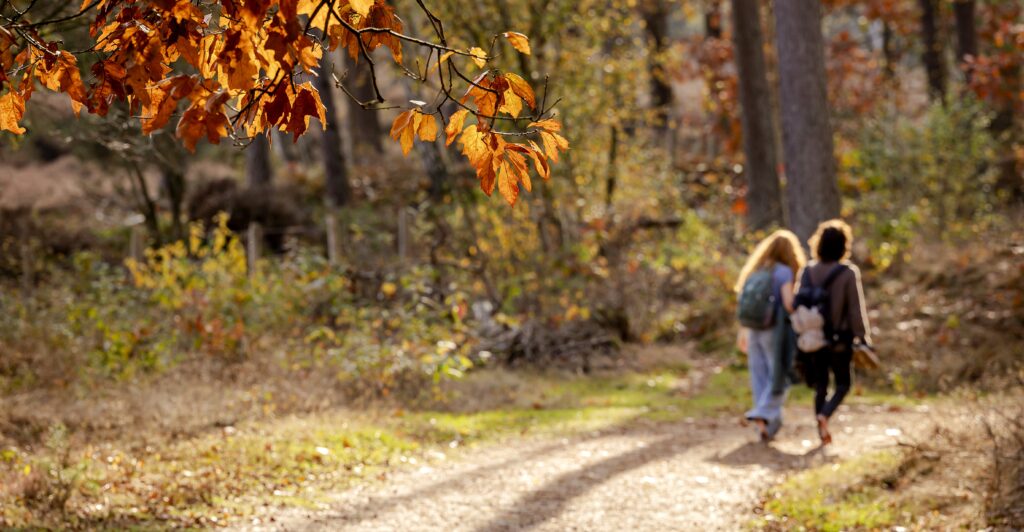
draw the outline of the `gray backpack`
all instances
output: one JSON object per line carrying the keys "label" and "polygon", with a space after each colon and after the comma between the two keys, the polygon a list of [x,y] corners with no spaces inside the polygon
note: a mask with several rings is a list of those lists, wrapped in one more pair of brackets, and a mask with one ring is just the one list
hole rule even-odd
{"label": "gray backpack", "polygon": [[741,325],[747,328],[758,330],[770,329],[774,324],[776,303],[776,299],[773,288],[773,275],[771,269],[765,268],[752,273],[745,282],[739,296],[737,314],[738,319]]}

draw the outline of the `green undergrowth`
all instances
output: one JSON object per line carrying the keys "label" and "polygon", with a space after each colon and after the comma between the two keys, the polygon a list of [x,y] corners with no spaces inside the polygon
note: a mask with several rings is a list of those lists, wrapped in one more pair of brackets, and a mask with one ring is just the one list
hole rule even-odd
{"label": "green undergrowth", "polygon": [[[265,506],[314,507],[326,501],[326,494],[357,482],[378,478],[393,467],[439,461],[461,447],[514,437],[576,433],[630,425],[739,414],[748,403],[747,376],[742,368],[726,367],[710,372],[689,385],[690,370],[682,366],[650,371],[589,377],[512,373],[495,370],[475,372],[465,379],[466,391],[455,390],[449,407],[419,410],[390,407],[360,412],[345,411],[248,422],[212,429],[201,436],[174,442],[129,446],[114,443],[70,449],[66,443],[48,442],[45,449],[5,449],[0,455],[0,524],[4,527],[34,525],[62,528],[127,528],[206,527],[228,522],[244,522],[258,515]],[[865,395],[855,401],[883,401],[894,397]],[[472,389],[488,389],[484,398]]]}

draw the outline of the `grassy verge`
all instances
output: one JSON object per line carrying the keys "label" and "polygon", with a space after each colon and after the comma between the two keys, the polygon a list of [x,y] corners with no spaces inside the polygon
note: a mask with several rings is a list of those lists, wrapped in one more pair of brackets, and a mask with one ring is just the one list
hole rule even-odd
{"label": "grassy verge", "polygon": [[859,457],[840,464],[829,464],[799,473],[775,488],[764,505],[764,516],[755,524],[755,528],[769,530],[803,529],[829,531],[856,529],[881,529],[907,522],[916,509],[896,504],[887,496],[893,478],[897,477],[904,460],[901,452],[888,450]]}
{"label": "grassy verge", "polygon": [[[650,371],[591,377],[517,374],[486,370],[469,376],[461,393],[457,388],[447,409],[407,410],[398,408],[358,413],[346,411],[244,423],[207,432],[201,436],[180,441],[125,447],[114,443],[72,449],[58,426],[42,450],[8,449],[0,451],[0,525],[126,529],[130,528],[205,527],[252,518],[265,505],[314,506],[324,501],[327,493],[380,475],[392,466],[436,459],[458,447],[507,437],[538,434],[560,434],[603,429],[638,421],[661,422],[739,413],[748,402],[745,370],[731,367],[711,371],[701,378],[700,390],[687,390],[689,368],[679,366]],[[892,396],[862,396],[855,401],[892,401]],[[489,390],[484,398],[477,391]]]}

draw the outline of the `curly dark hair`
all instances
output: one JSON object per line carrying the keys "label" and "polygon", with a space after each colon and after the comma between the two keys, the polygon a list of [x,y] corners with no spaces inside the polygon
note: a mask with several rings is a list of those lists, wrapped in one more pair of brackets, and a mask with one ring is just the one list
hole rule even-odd
{"label": "curly dark hair", "polygon": [[837,219],[822,222],[808,242],[815,259],[822,262],[836,262],[850,258],[853,239],[852,230],[846,222]]}

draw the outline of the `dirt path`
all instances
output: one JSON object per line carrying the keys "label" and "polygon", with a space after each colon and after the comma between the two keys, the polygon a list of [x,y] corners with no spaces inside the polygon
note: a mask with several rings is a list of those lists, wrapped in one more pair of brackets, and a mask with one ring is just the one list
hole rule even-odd
{"label": "dirt path", "polygon": [[922,411],[887,412],[883,407],[846,406],[834,428],[836,443],[825,451],[816,448],[817,440],[808,410],[795,408],[787,410],[788,422],[778,441],[767,447],[756,441],[753,431],[725,421],[703,421],[623,429],[568,438],[515,440],[465,451],[451,458],[436,457],[428,464],[418,464],[393,474],[383,482],[362,485],[337,495],[330,508],[322,512],[294,511],[276,515],[273,522],[247,527],[251,530],[341,530],[364,531],[407,530],[455,530],[475,532],[515,530],[734,530],[750,519],[761,492],[789,472],[891,446],[919,435],[930,417]]}

